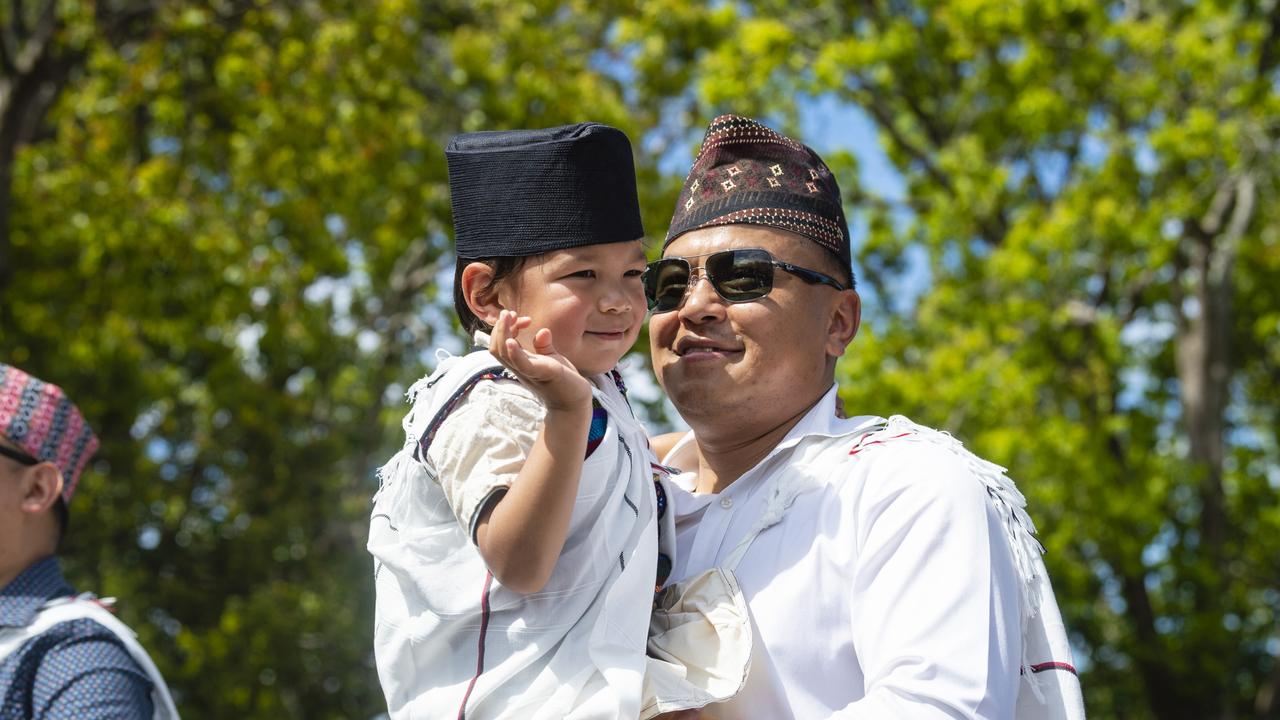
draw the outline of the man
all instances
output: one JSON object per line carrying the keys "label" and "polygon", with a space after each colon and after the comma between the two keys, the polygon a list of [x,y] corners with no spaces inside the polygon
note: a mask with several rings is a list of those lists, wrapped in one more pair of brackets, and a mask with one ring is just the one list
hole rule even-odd
{"label": "man", "polygon": [[1061,622],[1022,497],[1001,469],[972,455],[949,436],[900,418],[844,417],[834,382],[834,365],[860,327],[860,303],[852,274],[848,231],[835,178],[813,150],[750,119],[725,115],[712,122],[679,198],[662,256],[645,271],[653,362],[661,384],[691,429],[665,459],[690,471],[679,478],[687,492],[676,492],[678,555],[672,578],[678,580],[718,565],[735,569],[754,619],[752,667],[745,688],[734,700],[706,708],[703,718],[1014,718],[1083,718],[1078,685]]}
{"label": "man", "polygon": [[44,382],[10,365],[0,363],[0,719],[61,718],[117,718],[178,717],[163,681],[129,630],[90,595],[78,595],[64,580],[55,554],[68,520],[67,507],[83,469],[100,444],[80,412],[59,387]]}

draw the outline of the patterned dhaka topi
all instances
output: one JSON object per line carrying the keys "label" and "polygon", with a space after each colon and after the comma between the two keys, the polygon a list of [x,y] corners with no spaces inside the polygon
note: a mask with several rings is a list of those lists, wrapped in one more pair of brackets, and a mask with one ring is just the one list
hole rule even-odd
{"label": "patterned dhaka topi", "polygon": [[446,149],[457,254],[459,258],[519,257],[572,247],[636,240],[643,236],[632,152],[628,137],[617,128],[591,122],[545,129],[463,133],[452,138]]}
{"label": "patterned dhaka topi", "polygon": [[27,454],[41,461],[51,462],[59,468],[64,478],[63,501],[69,502],[85,465],[99,446],[99,441],[81,413],[60,387],[40,380],[19,369],[0,362],[0,437]]}
{"label": "patterned dhaka topi", "polygon": [[713,226],[736,224],[753,224],[780,228],[813,240],[835,256],[853,279],[848,225],[843,212],[839,187],[833,174],[814,150],[749,118],[725,114],[712,121],[679,196],[664,247],[686,232]]}

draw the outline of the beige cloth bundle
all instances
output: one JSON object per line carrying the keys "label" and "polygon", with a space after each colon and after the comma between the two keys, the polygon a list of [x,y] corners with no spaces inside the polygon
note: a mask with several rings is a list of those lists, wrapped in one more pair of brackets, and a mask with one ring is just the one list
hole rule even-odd
{"label": "beige cloth bundle", "polygon": [[662,592],[652,617],[648,643],[649,656],[644,679],[641,720],[647,720],[665,712],[702,707],[731,698],[744,687],[750,667],[752,632],[746,601],[731,568],[713,568],[688,580],[671,585]]}

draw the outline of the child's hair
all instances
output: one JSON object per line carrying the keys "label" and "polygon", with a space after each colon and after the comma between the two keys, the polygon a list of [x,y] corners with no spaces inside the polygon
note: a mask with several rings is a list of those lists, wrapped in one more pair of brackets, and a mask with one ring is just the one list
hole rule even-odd
{"label": "child's hair", "polygon": [[485,292],[492,292],[500,282],[515,274],[525,263],[528,258],[524,256],[501,256],[499,257],[476,259],[458,258],[455,271],[453,292],[455,311],[464,330],[470,335],[478,331],[491,331],[492,327],[474,314],[468,305],[463,291],[462,282],[463,271],[467,265],[477,262],[487,265],[492,271],[492,277],[484,289]]}

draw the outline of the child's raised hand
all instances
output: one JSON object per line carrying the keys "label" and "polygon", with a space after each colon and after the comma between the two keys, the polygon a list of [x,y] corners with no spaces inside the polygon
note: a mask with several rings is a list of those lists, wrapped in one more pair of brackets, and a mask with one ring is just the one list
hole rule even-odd
{"label": "child's raised hand", "polygon": [[490,352],[543,400],[549,409],[562,410],[589,407],[591,396],[590,384],[565,357],[555,351],[551,331],[544,327],[534,334],[532,352],[525,349],[517,338],[520,331],[529,327],[532,321],[530,317],[519,317],[514,311],[502,310],[495,324],[491,338]]}

